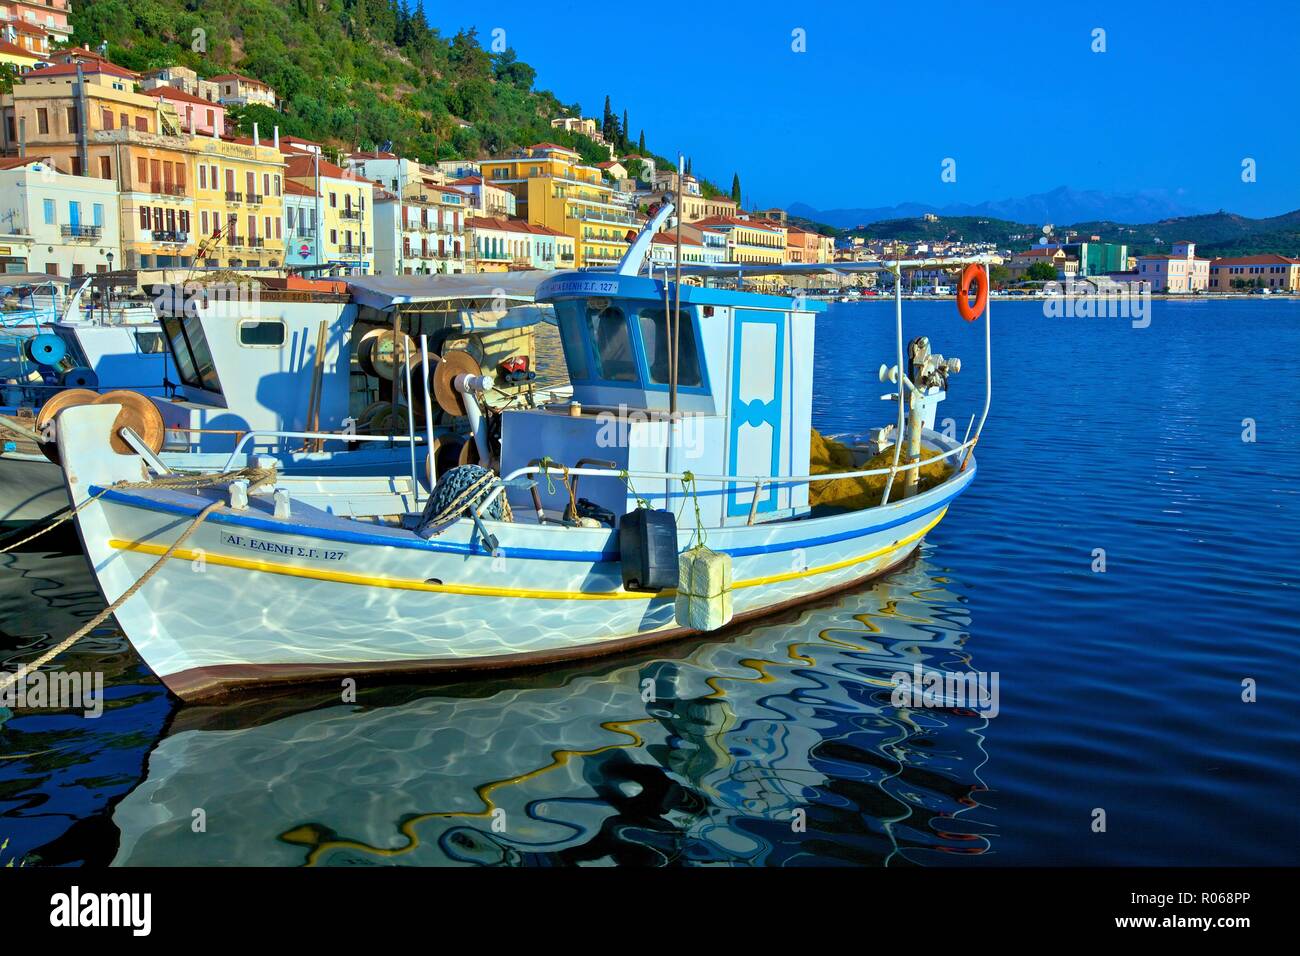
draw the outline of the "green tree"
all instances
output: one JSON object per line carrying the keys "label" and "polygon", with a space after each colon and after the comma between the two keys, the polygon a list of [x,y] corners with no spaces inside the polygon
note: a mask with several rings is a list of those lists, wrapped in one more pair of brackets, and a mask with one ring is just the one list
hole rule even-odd
{"label": "green tree", "polygon": [[731,189],[730,198],[739,206],[741,202],[742,193],[740,179],[738,173],[733,173],[733,181]]}
{"label": "green tree", "polygon": [[1029,266],[1025,273],[1025,278],[1031,281],[1040,281],[1042,282],[1051,281],[1057,278],[1057,271],[1055,267],[1045,262],[1036,262]]}
{"label": "green tree", "polygon": [[645,133],[643,128],[640,132],[638,144],[638,155],[645,156],[646,152]]}

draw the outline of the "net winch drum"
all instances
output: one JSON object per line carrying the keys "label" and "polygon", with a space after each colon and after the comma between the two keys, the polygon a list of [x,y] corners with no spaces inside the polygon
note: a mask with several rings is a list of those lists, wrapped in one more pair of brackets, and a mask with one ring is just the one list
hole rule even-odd
{"label": "net winch drum", "polygon": [[677,530],[675,516],[669,511],[638,508],[622,515],[618,522],[618,532],[623,586],[625,590],[655,592],[678,587],[679,563],[677,549]]}
{"label": "net winch drum", "polygon": [[67,345],[59,336],[52,333],[40,333],[24,341],[22,347],[25,357],[37,364],[45,366],[56,366],[67,354]]}
{"label": "net winch drum", "polygon": [[79,366],[66,370],[60,377],[60,383],[69,388],[92,389],[98,388],[98,377],[94,370],[89,368]]}

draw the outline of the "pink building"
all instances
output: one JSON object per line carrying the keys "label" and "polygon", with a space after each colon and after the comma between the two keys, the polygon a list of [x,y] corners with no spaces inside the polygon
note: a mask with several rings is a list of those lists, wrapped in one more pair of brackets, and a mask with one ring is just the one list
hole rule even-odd
{"label": "pink building", "polygon": [[[49,42],[64,42],[70,37],[72,30],[68,22],[69,0],[0,0],[0,24],[9,24],[24,27],[28,30],[35,28],[41,30],[46,36]],[[47,42],[45,49],[50,49]]]}
{"label": "pink building", "polygon": [[1150,282],[1152,292],[1187,293],[1207,290],[1209,282],[1210,259],[1195,256],[1195,243],[1182,241],[1173,244],[1171,255],[1150,255],[1138,257],[1137,266],[1138,279]]}
{"label": "pink building", "polygon": [[181,123],[182,128],[185,132],[222,136],[225,131],[225,107],[218,103],[214,103],[174,87],[160,86],[150,90],[144,91],[144,95],[154,97],[174,107]]}

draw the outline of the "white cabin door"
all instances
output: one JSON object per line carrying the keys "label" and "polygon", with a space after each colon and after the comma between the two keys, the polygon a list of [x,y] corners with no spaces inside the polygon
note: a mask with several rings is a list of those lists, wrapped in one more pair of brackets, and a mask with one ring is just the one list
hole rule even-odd
{"label": "white cabin door", "polygon": [[[729,437],[728,474],[765,476],[778,474],[784,401],[783,392],[785,313],[738,309],[734,313]],[[732,484],[727,491],[727,516],[748,515],[753,499],[754,485]],[[771,512],[777,508],[777,490],[769,484],[758,498],[757,513]]]}

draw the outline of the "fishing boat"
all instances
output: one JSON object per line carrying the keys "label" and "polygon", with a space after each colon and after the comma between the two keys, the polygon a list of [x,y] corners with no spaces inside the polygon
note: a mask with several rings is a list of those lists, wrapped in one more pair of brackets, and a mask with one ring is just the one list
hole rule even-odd
{"label": "fishing boat", "polygon": [[[832,266],[894,274],[897,349],[880,377],[894,386],[895,420],[876,434],[886,465],[810,474],[814,330],[820,303],[715,287],[765,272],[815,272],[810,266],[678,266],[677,282],[642,274],[652,238],[673,210],[665,202],[614,270],[557,273],[537,286],[536,300],[554,307],[572,391],[569,397],[529,408],[489,406],[494,380],[459,350],[449,349],[420,371],[442,408],[466,415],[476,453],[436,473],[437,483],[421,514],[342,479],[281,474],[256,486],[236,473],[223,483],[181,488],[135,439],[122,411],[107,403],[68,408],[58,414],[58,445],[83,544],[100,588],[128,637],[154,672],[183,700],[198,700],[281,682],[354,679],[397,672],[464,671],[537,665],[619,652],[752,619],[867,581],[907,561],[975,477],[973,449],[988,416],[989,378],[978,426],[962,440],[934,430],[935,410],[960,362],[932,353],[925,337],[904,341],[899,276],[912,269],[956,269],[981,287],[976,307],[959,296],[958,309],[974,318],[987,307],[987,263],[982,259],[900,260]],[[881,477],[880,498],[858,507],[812,507],[810,483]],[[944,462],[943,478],[928,486],[918,479],[924,464]],[[332,496],[348,506],[321,507]]]}

